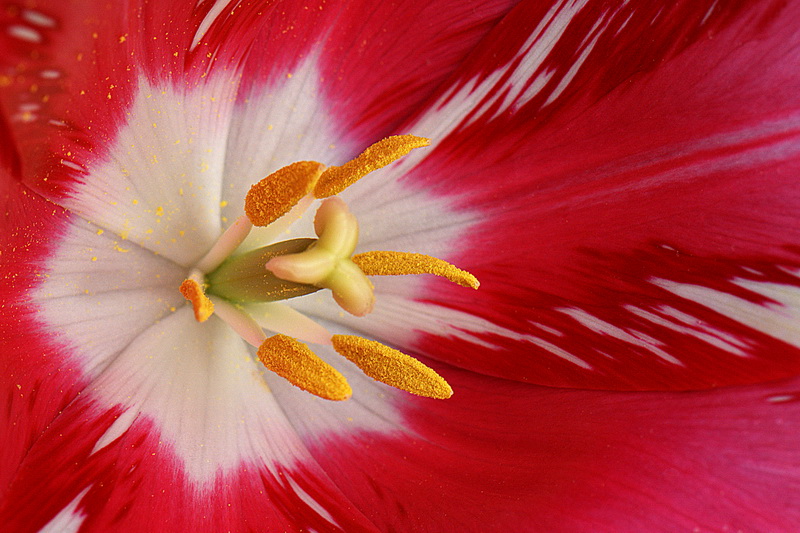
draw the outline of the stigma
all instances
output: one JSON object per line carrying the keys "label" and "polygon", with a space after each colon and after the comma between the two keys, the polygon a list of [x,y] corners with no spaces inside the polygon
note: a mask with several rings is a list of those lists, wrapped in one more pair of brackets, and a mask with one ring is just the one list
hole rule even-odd
{"label": "stigma", "polygon": [[[363,317],[373,311],[375,296],[371,276],[432,274],[468,288],[478,289],[479,282],[473,275],[440,259],[416,253],[377,251],[355,254],[359,235],[358,221],[338,194],[368,174],[430,143],[426,138],[400,134],[381,140],[344,165],[327,167],[315,161],[299,161],[282,168],[253,185],[244,200],[245,215],[235,221],[190,271],[179,290],[192,306],[197,322],[203,322],[214,316],[224,321],[246,341],[257,349],[257,357],[265,367],[301,389],[324,399],[339,401],[349,399],[353,392],[343,375],[313,352],[309,345],[329,345],[373,379],[410,393],[431,398],[446,399],[453,394],[452,388],[439,374],[411,356],[373,340],[351,335],[333,335],[321,325],[281,302],[322,290],[328,290],[339,307],[354,316]],[[314,218],[315,237],[286,240],[251,250],[241,245],[255,227],[271,227],[289,224],[315,200],[321,200]]]}

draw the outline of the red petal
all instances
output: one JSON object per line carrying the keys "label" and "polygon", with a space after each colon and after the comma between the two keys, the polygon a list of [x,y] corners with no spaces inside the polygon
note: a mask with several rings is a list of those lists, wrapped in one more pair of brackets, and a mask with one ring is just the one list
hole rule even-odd
{"label": "red petal", "polygon": [[382,531],[724,531],[787,531],[800,519],[796,436],[800,426],[799,381],[695,393],[636,393],[554,390],[445,370],[456,392],[447,402],[404,397],[409,428],[395,438],[377,438],[371,435],[313,442],[312,449],[320,463],[345,493]]}
{"label": "red petal", "polygon": [[17,472],[0,508],[0,522],[7,531],[36,531],[48,524],[61,524],[69,520],[82,524],[80,531],[91,532],[169,532],[185,530],[214,533],[221,531],[376,531],[369,521],[354,509],[313,461],[298,465],[243,465],[234,473],[219,475],[210,487],[197,487],[186,477],[181,464],[168,445],[160,441],[157,427],[146,419],[139,419],[126,431],[105,447],[93,452],[95,444],[122,413],[117,410],[103,412],[84,397],[71,403],[32,448]]}
{"label": "red petal", "polygon": [[37,310],[28,305],[29,294],[41,281],[41,266],[52,249],[51,244],[64,226],[66,215],[61,209],[32,193],[12,175],[18,167],[14,163],[13,144],[3,143],[2,152],[13,164],[0,170],[0,277],[0,352],[3,370],[0,374],[0,388],[5,394],[4,408],[0,412],[0,487],[0,494],[8,484],[17,466],[32,444],[49,423],[75,396],[85,385],[85,380],[63,357],[57,344],[37,333],[41,327],[37,320]]}
{"label": "red petal", "polygon": [[[280,166],[302,159],[318,160],[330,164],[342,164],[359,153],[361,149],[390,134],[400,121],[406,119],[458,66],[461,60],[517,0],[490,0],[476,4],[461,2],[416,2],[408,0],[383,4],[359,0],[311,3],[283,2],[279,8],[259,18],[264,27],[250,49],[242,68],[242,81],[229,134],[228,155],[225,170],[228,177],[248,176],[243,182],[260,179]],[[241,192],[234,187],[225,199],[238,206]]]}
{"label": "red petal", "polygon": [[[800,371],[796,321],[800,315],[800,193],[796,177],[800,171],[800,71],[792,66],[798,63],[800,5],[764,2],[723,7],[710,2],[680,2],[669,8],[649,3],[563,5],[539,40],[525,52],[518,51],[549,9],[536,1],[521,4],[481,46],[452,85],[418,123],[424,136],[427,128],[451,133],[412,174],[411,181],[429,190],[433,184],[457,206],[480,219],[455,246],[464,252],[447,259],[477,275],[482,284],[477,296],[432,284],[430,300],[462,313],[441,310],[454,327],[478,338],[472,343],[430,336],[417,349],[479,372],[556,386],[677,389],[755,382],[793,375]],[[469,325],[470,315],[484,319],[486,328]]]}
{"label": "red petal", "polygon": [[132,73],[126,71],[128,46],[117,42],[127,33],[121,21],[127,10],[110,4],[84,3],[77,5],[56,4],[39,6],[31,2],[29,7],[9,6],[3,13],[0,53],[3,81],[0,96],[4,112],[10,118],[11,130],[19,147],[24,181],[49,193],[63,193],[62,182],[72,175],[80,175],[84,165],[102,156],[104,144],[111,138],[122,117],[121,112],[130,97]]}
{"label": "red petal", "polygon": [[[140,80],[149,80],[155,85],[194,86],[214,69],[225,72],[236,67],[246,47],[251,44],[260,26],[249,23],[265,2],[237,10],[237,16],[224,16],[219,19],[211,11],[215,2],[194,3],[177,1],[104,3],[83,2],[78,5],[31,1],[24,7],[10,6],[1,13],[0,25],[0,100],[4,111],[11,119],[11,130],[20,149],[23,180],[33,188],[52,198],[61,197],[72,188],[72,181],[84,179],[93,163],[103,160],[113,143],[119,127],[123,125]],[[216,22],[208,27],[207,19]]]}
{"label": "red petal", "polygon": [[357,144],[366,146],[391,133],[400,121],[406,120],[460,65],[462,60],[519,0],[492,0],[475,3],[458,1],[376,3],[369,0],[357,2],[347,2],[337,17],[333,30],[326,42],[322,60],[322,67],[328,102],[342,132]]}
{"label": "red petal", "polygon": [[[82,178],[91,164],[102,159],[124,120],[140,79],[150,80],[154,85],[165,84],[191,87],[202,82],[211,73],[228,73],[235,85],[240,68],[245,82],[242,98],[245,102],[253,85],[289,74],[299,61],[324,45],[324,72],[336,115],[341,114],[348,127],[364,129],[364,137],[371,143],[408,114],[409,107],[423,100],[450,73],[458,61],[507,9],[512,0],[495,0],[476,8],[457,1],[453,5],[408,3],[377,6],[352,3],[307,5],[261,1],[228,6],[223,2],[169,2],[82,3],[76,6],[49,2],[26,2],[26,7],[9,6],[0,17],[0,101],[12,124],[12,132],[20,146],[25,180],[51,197],[65,194],[73,180]],[[418,48],[430,50],[424,62],[419,61]],[[387,97],[399,102],[386,107]],[[415,41],[406,42],[412,28]],[[366,25],[364,13],[371,13]]]}

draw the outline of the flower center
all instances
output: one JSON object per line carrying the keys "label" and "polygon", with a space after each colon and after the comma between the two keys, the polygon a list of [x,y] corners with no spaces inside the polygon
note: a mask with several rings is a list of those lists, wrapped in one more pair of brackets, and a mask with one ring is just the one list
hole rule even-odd
{"label": "flower center", "polygon": [[[405,135],[389,137],[372,145],[356,158],[341,166],[328,167],[313,161],[296,162],[280,169],[252,186],[245,199],[245,213],[228,228],[209,251],[191,270],[179,290],[192,305],[196,320],[202,323],[213,315],[223,320],[246,341],[256,347],[259,360],[269,369],[305,391],[329,400],[345,400],[353,394],[344,376],[314,353],[306,343],[329,345],[373,379],[417,395],[443,399],[452,396],[452,389],[440,375],[411,356],[372,340],[350,335],[332,335],[323,327],[298,311],[278,302],[324,289],[330,290],[335,301],[344,310],[356,316],[363,316],[372,311],[375,299],[372,285],[367,276],[385,275],[434,274],[466,287],[478,288],[479,283],[474,276],[440,259],[420,254],[385,251],[376,251],[353,255],[358,242],[358,222],[343,200],[335,196],[366,175],[429,143],[427,139]],[[314,219],[315,238],[293,239],[250,250],[241,246],[253,228],[289,224],[316,199],[323,199]],[[268,338],[264,329],[277,333]]]}

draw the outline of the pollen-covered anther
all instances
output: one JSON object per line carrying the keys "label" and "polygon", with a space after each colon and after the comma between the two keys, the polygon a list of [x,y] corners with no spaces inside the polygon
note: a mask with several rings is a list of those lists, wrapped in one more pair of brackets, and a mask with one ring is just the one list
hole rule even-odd
{"label": "pollen-covered anther", "polygon": [[386,384],[420,396],[438,399],[446,399],[452,396],[453,391],[449,384],[437,373],[419,361],[408,355],[377,342],[356,336],[346,335],[333,335],[332,340],[333,347],[336,351],[355,364],[369,377]]}
{"label": "pollen-covered anther", "polygon": [[270,224],[287,213],[305,196],[311,192],[325,168],[323,164],[312,161],[299,161],[284,167],[271,174],[252,186],[245,197],[245,213],[253,225],[262,227]]}
{"label": "pollen-covered anther", "polygon": [[388,251],[371,251],[352,256],[352,260],[367,276],[392,275],[431,274],[442,277],[461,286],[478,289],[480,284],[474,275],[440,259],[422,254]]}
{"label": "pollen-covered anther", "polygon": [[195,318],[198,322],[205,322],[214,312],[214,304],[205,294],[201,285],[195,280],[190,278],[183,281],[179,289],[181,293],[187,300],[191,302],[193,307]]}
{"label": "pollen-covered anther", "polygon": [[289,336],[278,334],[266,339],[258,349],[257,356],[264,366],[299,388],[324,399],[338,401],[345,400],[351,397],[352,389],[342,374],[320,358],[306,345]]}
{"label": "pollen-covered anther", "polygon": [[326,198],[338,194],[369,173],[385,166],[406,155],[413,149],[430,145],[429,139],[410,135],[398,135],[388,137],[371,145],[367,149],[354,159],[340,166],[331,166],[324,171],[316,183],[313,193],[318,198]]}

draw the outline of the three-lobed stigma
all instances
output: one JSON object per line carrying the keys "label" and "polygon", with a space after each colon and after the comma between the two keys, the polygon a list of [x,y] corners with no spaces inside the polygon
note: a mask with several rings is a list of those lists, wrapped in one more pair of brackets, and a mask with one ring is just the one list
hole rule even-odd
{"label": "three-lobed stigma", "polygon": [[[236,220],[192,270],[179,289],[192,305],[196,320],[202,322],[215,315],[224,321],[245,340],[257,348],[257,356],[264,366],[298,387],[321,398],[338,401],[351,398],[352,390],[342,374],[315,354],[306,343],[329,345],[375,380],[420,396],[442,399],[452,396],[452,388],[439,374],[411,356],[372,340],[350,335],[332,335],[314,320],[279,302],[323,289],[329,290],[340,308],[358,317],[371,313],[375,299],[373,286],[367,276],[433,274],[465,287],[478,288],[479,282],[473,275],[437,258],[415,253],[375,251],[354,255],[359,233],[357,220],[337,194],[368,174],[429,143],[428,139],[401,134],[381,140],[344,165],[328,167],[313,161],[300,161],[281,168],[252,186],[245,199],[245,215]],[[291,239],[255,249],[239,249],[253,227],[277,225],[308,206],[313,199],[322,199],[313,222],[317,238]],[[264,330],[277,333],[268,338]]]}

